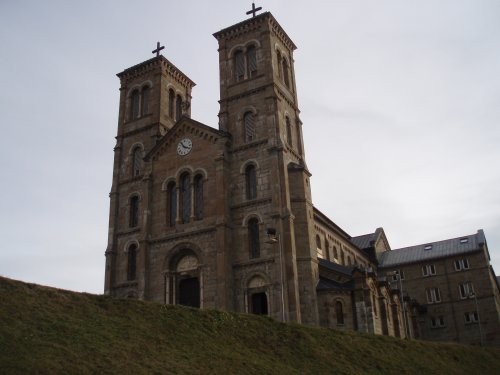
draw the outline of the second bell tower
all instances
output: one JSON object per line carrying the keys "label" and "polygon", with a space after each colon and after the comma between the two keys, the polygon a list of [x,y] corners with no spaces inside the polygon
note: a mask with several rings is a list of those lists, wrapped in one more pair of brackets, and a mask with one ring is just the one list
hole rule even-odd
{"label": "second bell tower", "polygon": [[[270,12],[266,12],[224,29],[214,34],[219,44],[220,94],[219,128],[230,133],[232,137],[231,161],[234,191],[230,198],[231,215],[235,225],[247,225],[254,219],[258,224],[258,233],[265,238],[270,233],[274,234],[275,245],[265,244],[260,260],[252,259],[245,261],[245,246],[235,246],[235,259],[238,265],[235,275],[236,291],[240,279],[256,271],[269,277],[270,290],[265,292],[269,295],[271,310],[281,310],[282,319],[313,324],[318,324],[316,289],[318,278],[318,265],[315,253],[313,211],[309,181],[310,175],[306,168],[295,81],[293,53],[295,45]],[[243,236],[238,232],[234,232],[233,244],[242,244]],[[252,303],[253,296],[251,291],[245,296],[240,296],[236,293],[236,300],[246,299]],[[273,266],[265,263],[266,249],[272,260]],[[255,181],[255,189],[251,191],[252,177]]]}

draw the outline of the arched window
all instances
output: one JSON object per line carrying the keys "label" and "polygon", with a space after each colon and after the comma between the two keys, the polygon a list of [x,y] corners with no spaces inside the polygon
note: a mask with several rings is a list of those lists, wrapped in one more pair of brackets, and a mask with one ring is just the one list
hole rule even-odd
{"label": "arched window", "polygon": [[139,198],[136,194],[130,198],[129,207],[130,211],[129,220],[129,224],[130,228],[138,226],[139,220]]}
{"label": "arched window", "polygon": [[142,152],[141,148],[138,146],[134,148],[132,155],[132,174],[133,176],[137,176],[140,174],[142,165]]}
{"label": "arched window", "polygon": [[177,215],[177,200],[176,185],[173,181],[168,184],[167,189],[167,201],[168,223],[171,227],[175,226],[175,223]]}
{"label": "arched window", "polygon": [[343,307],[341,302],[339,301],[338,300],[335,304],[335,310],[337,323],[338,325],[342,325],[344,324],[344,320]]}
{"label": "arched window", "polygon": [[176,102],[176,115],[175,120],[178,121],[179,121],[182,116],[182,99],[180,95],[177,95]]}
{"label": "arched window", "polygon": [[194,200],[195,220],[199,220],[203,219],[203,176],[201,175],[197,175],[194,180],[194,196],[195,202]]}
{"label": "arched window", "polygon": [[260,250],[259,227],[259,223],[257,219],[253,218],[248,221],[248,235],[249,243],[250,257],[253,258],[258,258],[260,255]]}
{"label": "arched window", "polygon": [[341,264],[344,265],[345,265],[345,258],[344,251],[342,250],[340,250],[341,260]]}
{"label": "arched window", "polygon": [[283,58],[282,62],[283,72],[283,81],[286,86],[289,87],[290,82],[289,81],[289,72],[288,65],[286,59]]}
{"label": "arched window", "polygon": [[347,262],[349,266],[352,265],[351,258],[348,254],[347,258]]}
{"label": "arched window", "polygon": [[190,176],[187,172],[182,174],[180,178],[180,201],[181,207],[180,206],[181,223],[187,223],[190,221],[191,211],[191,191]]}
{"label": "arched window", "polygon": [[321,240],[319,235],[316,235],[316,245],[318,249],[319,249],[323,248],[321,246]]}
{"label": "arched window", "polygon": [[287,141],[290,146],[293,146],[292,138],[292,134],[291,123],[289,117],[286,117],[286,127]]}
{"label": "arched window", "polygon": [[255,165],[251,164],[246,167],[245,171],[246,185],[246,198],[249,199],[255,199],[257,196],[257,186],[256,169]]}
{"label": "arched window", "polygon": [[175,100],[175,91],[174,93],[173,89],[169,89],[168,102],[168,114],[172,119],[175,118],[174,108]]}
{"label": "arched window", "polygon": [[254,77],[257,72],[257,67],[256,50],[255,46],[252,45],[247,48],[247,61],[248,73],[248,77]]}
{"label": "arched window", "polygon": [[336,259],[338,259],[338,251],[336,246],[334,246],[333,249],[333,257]]}
{"label": "arched window", "polygon": [[134,90],[132,93],[131,98],[131,119],[133,120],[139,118],[140,114],[140,95],[138,90]]}
{"label": "arched window", "polygon": [[128,249],[127,270],[127,280],[131,281],[136,279],[136,267],[137,249],[137,245],[133,244],[131,245],[130,245]]}
{"label": "arched window", "polygon": [[244,55],[242,51],[240,50],[235,52],[234,56],[235,72],[235,78],[238,82],[239,81],[244,79],[245,67]]}
{"label": "arched window", "polygon": [[325,239],[325,255],[328,260],[330,260],[329,243],[327,239]]}
{"label": "arched window", "polygon": [[150,91],[151,91],[149,86],[145,86],[142,90],[142,109],[141,111],[143,116],[149,114],[150,110],[150,104],[149,106],[150,98]]}
{"label": "arched window", "polygon": [[254,140],[255,140],[255,131],[254,114],[250,111],[245,113],[243,118],[244,126],[244,136],[245,142],[250,142]]}

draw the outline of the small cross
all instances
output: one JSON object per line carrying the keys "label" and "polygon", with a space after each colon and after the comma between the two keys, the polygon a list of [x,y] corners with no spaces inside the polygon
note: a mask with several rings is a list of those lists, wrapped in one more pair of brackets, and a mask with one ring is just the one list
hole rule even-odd
{"label": "small cross", "polygon": [[164,46],[160,46],[160,42],[157,42],[157,48],[151,52],[154,54],[155,52],[157,57],[158,57],[160,53],[160,51],[164,49],[165,48]]}
{"label": "small cross", "polygon": [[253,17],[255,17],[257,12],[263,9],[261,8],[263,7],[257,7],[256,9],[255,4],[256,3],[252,3],[252,10],[246,12],[247,16],[248,15],[252,14]]}

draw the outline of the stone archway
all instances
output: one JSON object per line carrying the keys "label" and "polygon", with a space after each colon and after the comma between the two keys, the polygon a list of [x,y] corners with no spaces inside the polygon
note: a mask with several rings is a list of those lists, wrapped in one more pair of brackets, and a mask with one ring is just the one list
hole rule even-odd
{"label": "stone archway", "polygon": [[199,261],[197,256],[189,249],[183,249],[171,260],[169,270],[166,275],[166,304],[176,304],[198,308],[201,308],[201,300],[202,290]]}

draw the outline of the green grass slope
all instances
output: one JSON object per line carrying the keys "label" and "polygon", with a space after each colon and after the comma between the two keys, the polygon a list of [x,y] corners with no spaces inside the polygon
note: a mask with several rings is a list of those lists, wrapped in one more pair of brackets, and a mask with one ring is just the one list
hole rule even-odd
{"label": "green grass slope", "polygon": [[107,374],[365,374],[500,374],[500,350],[496,349],[402,340],[386,337],[340,332],[333,330],[280,323],[268,318],[210,310],[201,310],[71,292],[0,278],[0,374]]}

